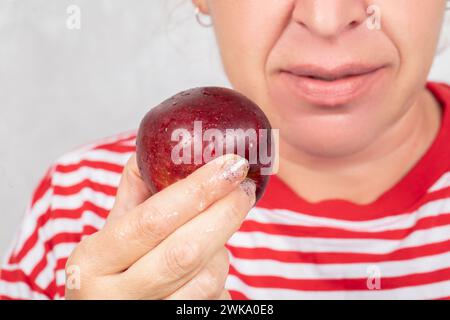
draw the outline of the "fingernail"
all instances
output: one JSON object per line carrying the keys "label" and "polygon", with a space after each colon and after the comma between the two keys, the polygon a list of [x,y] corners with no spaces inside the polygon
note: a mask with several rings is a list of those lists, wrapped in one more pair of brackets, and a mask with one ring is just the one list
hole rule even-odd
{"label": "fingernail", "polygon": [[256,194],[255,196],[256,189],[256,185],[252,179],[246,179],[240,183],[240,187],[247,195],[250,199],[253,206],[255,204]]}
{"label": "fingernail", "polygon": [[224,163],[221,168],[221,172],[222,177],[231,182],[240,180],[244,179],[247,174],[249,169],[249,165],[248,161],[244,158],[240,157],[236,155],[227,155]]}

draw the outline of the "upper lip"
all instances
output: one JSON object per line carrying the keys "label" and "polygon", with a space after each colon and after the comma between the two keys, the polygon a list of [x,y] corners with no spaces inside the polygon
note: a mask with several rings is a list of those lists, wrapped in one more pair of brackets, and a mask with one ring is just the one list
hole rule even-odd
{"label": "upper lip", "polygon": [[322,66],[311,64],[306,64],[298,65],[287,68],[282,71],[288,72],[297,76],[315,78],[320,80],[331,81],[337,80],[342,78],[360,75],[368,74],[373,72],[383,67],[379,65],[359,64],[352,63],[326,68]]}

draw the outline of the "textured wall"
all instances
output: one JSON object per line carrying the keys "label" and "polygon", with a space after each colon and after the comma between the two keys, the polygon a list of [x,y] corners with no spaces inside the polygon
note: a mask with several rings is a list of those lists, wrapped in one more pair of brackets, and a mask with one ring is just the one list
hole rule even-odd
{"label": "textured wall", "polygon": [[[51,162],[64,153],[81,144],[136,127],[148,107],[183,89],[199,85],[227,85],[215,47],[212,30],[199,27],[195,20],[190,0],[72,0],[0,0],[0,143],[2,147],[0,153],[0,257],[7,247],[15,230],[20,222],[31,192]],[[77,4],[81,10],[81,30],[70,30],[66,27],[67,7],[72,4]]]}
{"label": "textured wall", "polygon": [[[200,85],[226,85],[211,30],[199,27],[195,21],[192,7],[189,0],[13,0],[0,0],[0,143],[2,147],[0,153],[0,256],[4,251],[21,219],[32,190],[50,163],[63,153],[81,144],[106,136],[136,127],[147,108],[182,89]],[[450,53],[447,49],[437,60],[431,78],[450,81]],[[81,10],[81,29],[69,30],[66,25],[68,15],[66,11],[71,4],[78,5]]]}

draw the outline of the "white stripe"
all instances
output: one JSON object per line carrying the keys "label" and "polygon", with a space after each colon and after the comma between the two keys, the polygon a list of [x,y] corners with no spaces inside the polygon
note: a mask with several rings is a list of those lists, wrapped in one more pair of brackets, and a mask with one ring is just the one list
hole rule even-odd
{"label": "white stripe", "polygon": [[46,266],[36,278],[35,282],[39,287],[43,288],[47,288],[51,283],[54,280],[56,264],[58,260],[64,258],[68,258],[73,251],[77,245],[76,243],[62,243],[56,245],[53,251],[47,252],[46,256],[47,262]]}
{"label": "white stripe", "polygon": [[415,211],[399,215],[363,221],[351,221],[320,217],[313,216],[297,212],[281,209],[276,209],[272,210],[257,207],[252,209],[245,220],[251,220],[263,223],[273,223],[286,225],[318,227],[338,228],[351,231],[366,232],[376,232],[392,230],[404,229],[413,227],[419,219],[436,216],[446,212],[450,212],[450,198],[446,198],[427,202]]}
{"label": "white stripe", "polygon": [[236,232],[228,242],[232,246],[236,247],[255,248],[267,248],[275,250],[282,250],[312,252],[329,252],[352,253],[383,254],[389,253],[399,249],[435,243],[450,239],[450,226],[442,226],[429,229],[412,232],[408,237],[402,240],[360,239],[346,239],[299,237],[273,235],[260,232]]}
{"label": "white stripe", "polygon": [[121,143],[121,145],[133,147],[137,146],[136,145],[136,137],[135,139],[129,140]]}
{"label": "white stripe", "polygon": [[[73,249],[76,244],[71,243],[67,244],[58,244],[53,251],[45,252],[44,243],[59,233],[81,233],[84,226],[90,226],[100,230],[103,227],[105,220],[99,217],[94,213],[87,211],[83,213],[83,214],[81,219],[74,220],[72,219],[55,219],[43,226],[40,230],[39,241],[20,262],[20,268],[27,274],[31,273],[35,266],[40,262],[44,255],[52,254],[54,261],[70,256]],[[48,275],[53,276],[51,269]]]}
{"label": "white stripe", "polygon": [[56,273],[55,278],[56,276],[56,285],[57,287],[64,286],[66,282],[66,277],[65,270],[63,269],[61,270],[57,270]]}
{"label": "white stripe", "polygon": [[125,140],[134,136],[136,136],[137,132],[136,130],[130,130],[130,131],[111,136],[101,139],[97,140],[79,147],[71,151],[70,153],[77,153],[88,151],[102,145],[114,143],[119,143],[120,140]]}
{"label": "white stripe", "polygon": [[429,192],[432,192],[444,189],[448,187],[450,187],[450,172],[447,172],[429,189]]}
{"label": "white stripe", "polygon": [[382,277],[393,277],[404,276],[416,273],[426,273],[450,267],[450,252],[442,254],[400,261],[391,261],[372,263],[327,264],[299,263],[289,263],[266,259],[244,259],[236,258],[230,252],[230,262],[233,267],[241,273],[251,276],[273,276],[282,277],[288,279],[356,279],[367,278],[372,267],[376,267],[379,271]]}
{"label": "white stripe", "polygon": [[386,290],[361,290],[355,291],[351,290],[345,291],[304,291],[287,289],[267,288],[262,288],[252,287],[247,285],[234,275],[229,275],[225,286],[227,290],[235,290],[241,292],[250,299],[271,300],[293,299],[294,300],[328,300],[333,299],[337,300],[350,299],[358,300],[379,299],[404,299],[408,300],[419,299],[436,299],[450,295],[450,281],[437,282],[437,283]]}
{"label": "white stripe", "polygon": [[101,161],[113,164],[121,165],[125,165],[131,156],[132,154],[131,152],[127,153],[119,153],[111,151],[105,150],[88,150],[84,152],[79,152],[69,153],[63,156],[57,160],[56,165],[71,165],[79,163],[84,160],[93,161]]}
{"label": "white stripe", "polygon": [[19,239],[21,235],[19,232],[15,232],[14,235],[13,239],[9,244],[9,245],[5,251],[4,256],[3,256],[1,261],[0,262],[0,274],[1,272],[1,263],[8,260],[15,252],[18,248],[16,247],[19,242]]}
{"label": "white stripe", "polygon": [[[3,270],[12,270],[21,269],[25,274],[30,274],[36,265],[41,261],[44,254],[46,255],[47,262],[46,266],[37,277],[35,283],[42,288],[47,288],[53,280],[55,276],[55,267],[58,260],[69,257],[72,252],[76,247],[77,243],[63,243],[55,245],[52,251],[45,252],[44,243],[57,234],[62,232],[73,233],[81,233],[84,226],[90,226],[100,230],[106,221],[99,217],[93,212],[85,211],[81,218],[76,220],[70,219],[57,218],[50,221],[39,229],[39,241],[26,255],[19,264],[6,265]],[[61,284],[61,274],[57,279],[57,285],[63,285],[65,280]]]}
{"label": "white stripe", "polygon": [[[89,200],[100,207],[110,210],[114,203],[114,198],[106,195],[100,192],[96,192],[86,188],[74,195],[70,196],[54,196],[51,187],[42,197],[37,200],[33,207],[28,207],[27,211],[19,232],[16,237],[17,241],[14,247],[16,255],[22,248],[28,238],[32,235],[36,228],[36,223],[41,216],[46,213],[50,205],[57,209],[76,209],[80,207],[85,200]],[[103,183],[114,186],[120,181],[120,175],[111,173],[101,170],[91,171],[85,167],[75,172],[75,175],[54,173],[54,177],[61,186],[68,186],[71,179],[76,185],[76,173],[79,173],[79,177],[90,174],[94,182]],[[82,199],[84,195],[87,199]]]}
{"label": "white stripe", "polygon": [[[46,194],[36,202],[34,206],[26,216],[22,225],[22,228],[19,234],[17,244],[15,247],[15,254],[17,254],[23,247],[28,238],[31,236],[36,229],[36,224],[40,216],[41,216],[47,212],[50,201],[54,209],[77,209],[81,207],[85,201],[89,200],[96,205],[106,210],[110,210],[114,204],[115,198],[102,193],[93,191],[88,188],[84,188],[80,193],[70,196],[56,196],[52,194],[52,190],[48,190]],[[69,228],[76,221],[72,219],[67,219],[67,225],[60,226],[60,232],[64,232],[65,228]],[[59,220],[57,219],[50,219],[51,222]],[[82,221],[88,223],[90,220]],[[102,218],[98,217],[98,219],[103,220]]]}
{"label": "white stripe", "polygon": [[105,193],[95,191],[89,188],[83,188],[80,192],[74,195],[67,195],[69,196],[61,195],[54,195],[52,198],[52,209],[55,210],[59,209],[68,210],[78,209],[87,201],[91,202],[97,206],[105,209],[106,210],[111,210],[115,201],[115,197],[104,194]]}
{"label": "white stripe", "polygon": [[47,224],[42,227],[44,234],[49,235],[48,239],[59,233],[77,233],[82,232],[83,228],[87,226],[96,228],[97,229],[102,229],[104,225],[106,220],[95,213],[88,210],[86,210],[81,215],[80,219],[60,218],[55,218],[51,220],[51,224]]}
{"label": "white stripe", "polygon": [[[25,217],[21,226],[21,230],[16,237],[17,241],[15,248],[14,254],[17,254],[22,248],[29,236],[32,235],[36,228],[36,222],[44,214],[45,214],[51,203],[54,207],[64,209],[65,207],[65,199],[60,196],[55,196],[53,199],[52,189],[50,188],[42,197],[37,200],[33,207],[28,207]],[[76,172],[82,176],[84,174],[91,174],[91,177],[94,182],[109,184],[113,186],[118,185],[118,181],[120,181],[120,175],[118,174],[107,173],[103,170],[89,171],[89,169],[84,168],[77,172],[76,171],[75,175],[65,174],[53,173],[52,179],[53,181],[53,176],[57,179],[59,184],[68,187],[71,179],[74,185],[76,183]],[[75,205],[75,208],[80,207],[84,201],[81,197],[84,195],[87,196],[87,200],[90,200],[101,207],[110,210],[114,202],[114,198],[94,191],[87,189],[79,193],[70,197],[66,197],[68,200],[68,205]]]}
{"label": "white stripe", "polygon": [[99,146],[104,144],[115,143],[121,140],[125,140],[134,137],[134,141],[136,139],[137,131],[138,130],[135,129],[131,130],[124,132],[99,140],[95,143],[98,147]]}
{"label": "white stripe", "polygon": [[88,179],[95,183],[116,187],[119,185],[121,174],[120,174],[105,170],[86,167],[82,167],[75,171],[68,173],[55,172],[53,175],[53,186],[70,187],[76,185],[82,182],[83,180]]}
{"label": "white stripe", "polygon": [[18,264],[14,264],[5,266],[5,269],[10,270],[21,269],[27,274],[31,273],[36,265],[40,262],[45,254],[47,259],[48,264],[47,265],[38,277],[37,282],[39,281],[39,286],[45,288],[50,284],[54,276],[54,268],[57,260],[69,257],[73,250],[77,244],[73,243],[63,243],[56,245],[52,251],[46,252],[45,250],[44,243],[51,239],[54,235],[61,233],[81,233],[85,226],[90,226],[100,230],[104,226],[105,220],[99,217],[94,213],[89,211],[86,211],[82,214],[81,219],[73,220],[75,219],[57,218],[49,221],[39,229],[39,239],[37,243]]}
{"label": "white stripe", "polygon": [[15,245],[15,249],[14,254],[17,254],[23,247],[28,238],[33,234],[37,226],[37,222],[41,216],[45,214],[50,206],[52,195],[52,189],[50,189],[39,199],[38,199],[32,208],[28,208],[21,226],[21,228],[17,237],[17,244]]}
{"label": "white stripe", "polygon": [[15,282],[13,283],[1,280],[0,281],[0,294],[4,294],[13,299],[21,299],[46,300],[50,299],[46,296],[36,292],[31,289],[26,283],[22,282]]}
{"label": "white stripe", "polygon": [[[25,274],[31,274],[31,273],[36,265],[44,255],[45,254],[47,253],[43,243],[38,240],[38,241],[35,246],[34,246],[29,250],[25,256],[18,264],[14,264],[8,265],[4,269],[11,270],[18,269],[22,270]],[[41,235],[40,233],[39,238]]]}

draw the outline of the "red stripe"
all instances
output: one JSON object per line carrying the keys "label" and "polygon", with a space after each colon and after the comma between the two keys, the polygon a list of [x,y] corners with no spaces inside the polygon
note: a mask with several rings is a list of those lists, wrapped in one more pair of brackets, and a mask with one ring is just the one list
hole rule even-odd
{"label": "red stripe", "polygon": [[40,273],[44,270],[47,265],[47,259],[46,255],[58,244],[65,243],[79,243],[82,237],[98,231],[95,227],[89,226],[84,226],[82,233],[61,233],[56,235],[44,243],[44,247],[46,248],[44,255],[38,264],[34,268],[29,276],[25,275],[22,270],[18,269],[10,271],[2,271],[2,279],[11,283],[18,282],[24,282],[29,285],[32,290],[43,294],[52,299],[58,294],[64,297],[64,290],[62,294],[61,293],[56,285],[56,272],[59,270],[64,270],[68,257],[63,257],[57,260],[55,268],[53,272],[54,277],[47,288],[43,289],[36,285],[36,280]]}
{"label": "red stripe", "polygon": [[61,186],[55,185],[53,191],[54,194],[57,195],[66,196],[75,195],[81,192],[84,188],[88,188],[94,191],[103,193],[109,196],[115,196],[118,188],[113,186],[97,183],[92,181],[88,179],[86,179],[81,182],[77,184],[69,186]]}
{"label": "red stripe", "polygon": [[[323,263],[344,263],[370,261],[381,261],[386,260],[385,255],[358,254],[338,253],[315,253],[287,252],[276,251],[268,249],[251,249],[241,248],[238,253],[245,255],[240,258],[252,258],[248,256],[259,256],[259,251],[262,254],[271,256],[276,260],[290,262],[300,262],[300,256],[306,255],[312,257],[319,255],[325,258]],[[32,235],[28,238],[20,252],[11,261],[11,263],[16,263],[22,259],[26,254],[34,246],[37,241],[39,227],[44,225],[49,220],[51,215],[54,218],[61,218],[80,219],[84,211],[88,210],[97,214],[102,218],[106,218],[109,212],[109,211],[90,202],[85,202],[80,208],[74,209],[59,209],[52,212],[47,211],[46,213],[38,218],[37,225],[38,226]],[[260,230],[270,233],[269,227],[267,227],[265,231],[263,225]],[[422,223],[425,224],[431,225],[431,220],[429,219]],[[329,257],[334,261],[329,261],[325,257]],[[342,258],[346,258],[345,262],[341,262]],[[448,214],[447,216],[443,219],[448,219]],[[348,261],[350,256],[352,261]],[[352,260],[356,258],[356,262]],[[432,254],[437,254],[433,252]]]}
{"label": "red stripe", "polygon": [[[56,299],[55,298],[58,294],[61,298],[65,296],[65,282],[61,285],[57,286],[56,280],[56,272],[61,270],[65,270],[65,266],[67,262],[68,258],[67,256],[66,258],[62,258],[57,260],[56,266],[54,272],[55,275],[50,284],[46,289],[47,291],[52,293],[52,299]],[[63,289],[61,294],[60,288],[62,287]]]}
{"label": "red stripe", "polygon": [[247,296],[240,292],[235,290],[228,290],[228,291],[230,294],[232,300],[249,300],[249,298]]}
{"label": "red stripe", "polygon": [[[383,278],[382,285],[383,289],[395,288],[404,284],[407,277],[408,278],[414,276],[413,280],[408,280],[408,285],[418,285],[426,281],[436,282],[436,277],[441,278],[444,276],[450,275],[450,268],[439,270],[440,271],[421,274],[415,274],[401,277]],[[366,283],[366,279],[346,280],[338,280],[332,279],[327,281],[325,287],[330,288],[329,290],[352,289],[357,290],[366,289],[366,287],[362,288],[362,283]],[[230,271],[230,274],[234,274],[250,285],[255,286],[254,281],[263,281],[263,287],[271,286],[270,284],[272,280],[275,287],[286,287],[286,283],[281,282],[279,277],[272,277],[258,276],[256,277],[244,276],[238,272],[233,268],[234,271]],[[62,233],[57,235],[48,242],[52,247],[59,243],[73,242],[78,243],[81,239],[82,235],[91,233],[97,231],[92,227],[87,227],[80,233]],[[302,286],[301,290],[308,290],[308,282],[315,281],[323,282],[326,280],[300,280],[306,283],[306,289],[304,284],[299,282],[292,284],[290,279],[287,288],[298,289],[297,285],[301,284]],[[58,259],[56,270],[64,268],[67,258]],[[318,283],[313,283],[310,290],[328,290],[321,287],[316,284]],[[27,283],[35,280],[30,277],[29,276]],[[63,295],[59,286],[58,289],[58,294]],[[35,290],[35,291],[43,293],[42,288],[41,291]],[[47,295],[49,295],[49,291],[45,290]],[[386,279],[390,280],[386,283]]]}
{"label": "red stripe", "polygon": [[108,215],[109,211],[94,204],[86,200],[81,207],[74,209],[57,209],[52,211],[48,210],[42,215],[37,219],[37,226],[31,235],[27,239],[22,247],[18,253],[10,258],[9,263],[12,264],[19,263],[34,246],[37,242],[39,237],[39,230],[47,221],[51,219],[62,218],[66,218],[70,219],[79,220],[85,211],[90,211],[96,214],[101,218],[105,219]]}
{"label": "red stripe", "polygon": [[62,286],[58,286],[56,289],[56,294],[60,296],[61,297],[65,297],[65,285],[60,285]]}
{"label": "red stripe", "polygon": [[[446,252],[450,241],[445,241],[443,247],[440,243],[413,248],[402,249],[389,254],[366,254],[344,253],[322,253],[308,252],[286,251],[279,251],[263,248],[236,248],[228,246],[230,250],[236,257],[244,259],[255,259],[265,257],[275,260],[286,262],[321,263],[343,263],[366,262],[377,262],[391,260],[404,260],[418,257],[418,252],[421,252],[421,256],[436,254]],[[84,211],[89,210],[97,214],[102,218],[107,218],[108,211],[89,202],[85,202],[80,208],[68,210],[54,210],[51,214],[50,211],[38,218],[38,226],[44,225],[49,219],[50,215],[54,218],[61,218],[80,219]],[[16,263],[22,259],[34,246],[38,238],[38,229],[28,238],[24,246],[17,256],[11,259],[9,263]]]}
{"label": "red stripe", "polygon": [[[54,297],[59,296],[62,298],[65,297],[65,283],[61,285],[57,285],[55,276],[52,282],[51,284],[52,290],[53,293],[54,291]],[[55,270],[55,275],[57,271],[61,270],[65,270],[65,268],[68,258],[62,258],[57,261],[57,262]]]}
{"label": "red stripe", "polygon": [[[51,238],[47,240],[44,244],[45,251],[43,256],[36,266],[34,268],[30,276],[31,281],[34,281],[40,273],[46,267],[47,263],[46,255],[53,249],[56,245],[66,243],[79,243],[83,236],[91,235],[99,230],[92,226],[87,225],[83,227],[82,232],[73,233],[63,232],[56,234]],[[69,257],[64,257],[60,259],[66,259]],[[61,268],[57,264],[56,268]]]}
{"label": "red stripe", "polygon": [[8,300],[8,301],[12,300],[21,301],[26,300],[22,298],[14,298],[10,296],[0,294],[0,301],[2,300],[6,300],[4,301]]}
{"label": "red stripe", "polygon": [[76,171],[81,168],[83,167],[87,167],[96,169],[100,169],[117,173],[122,173],[124,168],[124,166],[108,162],[100,161],[81,160],[79,163],[66,165],[58,164],[55,169],[55,171],[62,173],[68,173]]}
{"label": "red stripe", "polygon": [[120,145],[116,143],[111,143],[113,144],[108,144],[99,146],[94,149],[101,150],[105,150],[118,153],[131,153],[136,151],[136,147],[131,145]]}
{"label": "red stripe", "polygon": [[[56,275],[46,290],[52,293],[52,299],[53,299],[57,296],[64,298],[65,296],[65,283],[61,284],[62,285],[57,285],[56,280]],[[58,260],[57,261],[55,271],[55,276],[57,271],[65,270],[65,268],[68,258],[62,258]]]}
{"label": "red stripe", "polygon": [[[367,286],[367,278],[357,279],[323,279],[319,280],[313,279],[290,279],[273,276],[253,276],[245,275],[236,270],[234,267],[230,266],[230,274],[237,276],[242,281],[248,285],[253,287],[268,288],[281,288],[294,290],[313,291],[341,291],[364,290],[369,290]],[[387,290],[436,283],[450,279],[450,268],[446,268],[431,272],[423,273],[418,273],[395,277],[381,277],[381,290]]]}
{"label": "red stripe", "polygon": [[290,225],[270,223],[263,223],[251,220],[244,221],[240,229],[241,232],[263,232],[269,234],[276,235],[297,237],[301,238],[306,237],[322,238],[357,239],[373,239],[396,240],[404,239],[414,232],[420,230],[424,230],[436,227],[448,225],[450,224],[450,213],[444,213],[437,216],[423,218],[417,221],[415,225],[409,228],[374,232],[360,232],[336,228],[303,226],[297,225]]}
{"label": "red stripe", "polygon": [[[82,233],[60,233],[48,240],[43,244],[45,249],[44,255],[43,256],[33,269],[29,277],[31,282],[35,282],[40,273],[46,268],[48,262],[47,258],[47,254],[53,250],[56,245],[64,243],[79,243],[83,236],[92,234],[98,231],[97,228],[88,225],[83,227]],[[67,260],[67,257],[61,259]],[[58,266],[55,267],[58,269]]]}
{"label": "red stripe", "polygon": [[[66,258],[61,258],[57,260],[56,267],[55,269],[57,270],[61,270],[65,269],[68,258],[69,257],[64,257]],[[81,234],[80,236],[82,236]],[[75,240],[74,242],[76,242]]]}
{"label": "red stripe", "polygon": [[400,261],[412,259],[444,253],[450,251],[450,239],[446,241],[430,244],[400,249],[386,254],[347,253],[333,252],[313,252],[287,251],[275,250],[267,248],[247,248],[232,246],[228,244],[226,246],[232,255],[237,258],[254,260],[263,259],[268,259],[281,262],[292,263],[330,264],[366,263],[373,263],[389,261]]}
{"label": "red stripe", "polygon": [[32,197],[31,204],[31,206],[34,206],[38,200],[40,200],[51,187],[52,176],[51,176],[53,168],[52,168],[47,171],[47,172],[42,180],[41,180]]}
{"label": "red stripe", "polygon": [[92,212],[101,218],[106,219],[110,211],[102,207],[100,207],[93,203],[89,201],[85,201],[79,208],[71,209],[54,209],[52,212],[52,218],[64,218],[76,220],[81,218],[81,217],[85,211],[90,211]]}
{"label": "red stripe", "polygon": [[36,227],[33,231],[33,232],[25,241],[22,247],[17,254],[14,254],[10,257],[9,262],[11,264],[15,264],[20,262],[25,256],[34,246],[37,243],[38,239],[38,232],[41,227],[42,226],[50,219],[51,215],[51,210],[47,208],[47,211],[39,217],[36,221]]}
{"label": "red stripe", "polygon": [[2,280],[12,283],[21,282],[25,283],[32,291],[42,294],[50,298],[50,295],[44,289],[39,287],[36,283],[32,282],[28,276],[23,272],[23,270],[18,269],[16,270],[2,270],[1,277]]}
{"label": "red stripe", "polygon": [[[450,197],[450,187],[431,192],[426,194],[419,200],[405,210],[399,210],[391,211],[385,208],[377,208],[377,210],[367,205],[362,205],[358,206],[360,211],[356,212],[355,205],[351,204],[343,205],[343,201],[335,201],[341,204],[332,209],[330,204],[332,201],[322,207],[320,202],[318,205],[309,204],[294,194],[293,191],[284,186],[280,187],[277,183],[281,183],[278,177],[275,176],[270,179],[269,185],[263,197],[258,203],[259,208],[272,209],[282,209],[317,217],[333,218],[348,221],[368,221],[392,216],[396,216],[404,214],[408,212],[413,212],[417,210],[422,206],[434,200],[442,200]],[[369,209],[373,214],[367,214]],[[288,194],[287,199],[284,193]]]}

